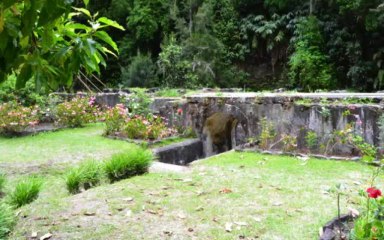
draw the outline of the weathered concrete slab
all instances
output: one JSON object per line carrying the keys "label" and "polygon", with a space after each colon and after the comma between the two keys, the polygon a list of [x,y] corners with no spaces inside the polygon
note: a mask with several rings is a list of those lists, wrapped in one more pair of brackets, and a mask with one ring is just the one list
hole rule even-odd
{"label": "weathered concrete slab", "polygon": [[[251,138],[258,139],[262,130],[261,122],[262,118],[272,125],[276,135],[275,141],[284,134],[294,137],[297,141],[297,150],[304,152],[309,151],[306,141],[306,137],[309,131],[314,132],[317,137],[317,145],[310,151],[314,153],[329,154],[341,156],[355,156],[359,154],[355,147],[347,144],[335,144],[329,145],[335,131],[343,130],[350,124],[354,126],[353,131],[357,136],[362,136],[365,141],[378,147],[383,147],[384,143],[380,142],[379,135],[378,119],[383,114],[384,104],[384,93],[219,93],[200,93],[186,97],[187,112],[185,122],[191,124],[206,145],[204,129],[205,120],[215,113],[221,112],[235,116],[239,121],[234,138],[237,145],[246,142]],[[278,143],[273,148],[280,149],[285,145]],[[306,104],[298,102],[302,99]]]}
{"label": "weathered concrete slab", "polygon": [[180,165],[186,165],[193,161],[203,157],[203,147],[202,143],[200,139],[192,139],[183,142],[170,145],[154,149],[153,152],[158,159],[159,162],[167,163],[171,164]]}

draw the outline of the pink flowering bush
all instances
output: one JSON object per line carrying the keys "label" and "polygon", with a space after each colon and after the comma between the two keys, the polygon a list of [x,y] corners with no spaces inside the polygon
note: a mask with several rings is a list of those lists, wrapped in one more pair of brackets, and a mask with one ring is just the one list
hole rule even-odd
{"label": "pink flowering bush", "polygon": [[150,115],[147,117],[137,115],[128,119],[125,125],[124,132],[128,138],[134,139],[153,140],[160,139],[172,136],[178,133],[176,130],[171,128],[167,128],[162,118],[155,116]]}
{"label": "pink flowering bush", "polygon": [[61,126],[74,127],[81,127],[88,123],[95,122],[98,118],[100,116],[100,112],[98,108],[95,104],[95,97],[88,98],[80,97],[74,97],[71,101],[67,101],[63,103],[57,105],[56,110],[56,124]]}
{"label": "pink flowering bush", "polygon": [[26,129],[28,127],[33,127],[39,123],[39,108],[35,106],[29,107],[24,107],[14,102],[5,103],[0,105],[0,134],[7,135],[11,135],[19,133]]}
{"label": "pink flowering bush", "polygon": [[122,104],[117,104],[116,106],[107,110],[104,115],[105,126],[104,135],[112,135],[118,133],[123,129],[124,125],[128,120],[128,109]]}
{"label": "pink flowering bush", "polygon": [[117,104],[116,106],[107,110],[104,115],[105,125],[104,135],[115,135],[132,139],[151,140],[161,139],[167,137],[177,134],[176,130],[171,128],[167,128],[167,127],[163,119],[160,117],[149,114],[145,115],[147,116],[129,114],[128,109],[122,104]]}

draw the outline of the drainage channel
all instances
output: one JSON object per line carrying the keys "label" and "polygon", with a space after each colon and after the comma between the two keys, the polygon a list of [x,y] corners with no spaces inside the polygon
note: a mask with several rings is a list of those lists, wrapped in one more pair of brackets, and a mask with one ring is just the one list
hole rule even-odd
{"label": "drainage channel", "polygon": [[170,164],[185,166],[194,161],[205,157],[203,143],[200,139],[191,139],[185,141],[154,149],[153,152],[157,158],[159,162]]}

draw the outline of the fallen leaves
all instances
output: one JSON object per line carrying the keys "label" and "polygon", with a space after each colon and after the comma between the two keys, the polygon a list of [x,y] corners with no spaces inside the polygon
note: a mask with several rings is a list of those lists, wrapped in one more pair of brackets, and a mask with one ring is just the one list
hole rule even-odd
{"label": "fallen leaves", "polygon": [[51,238],[52,236],[52,234],[50,233],[48,233],[46,234],[41,237],[40,236],[40,240],[46,240]]}
{"label": "fallen leaves", "polygon": [[232,228],[233,224],[231,223],[226,223],[225,226],[225,231],[227,232],[231,232],[232,230]]}
{"label": "fallen leaves", "polygon": [[220,189],[219,193],[224,194],[232,193],[233,191],[231,189],[225,188],[221,190]]}
{"label": "fallen leaves", "polygon": [[87,216],[95,216],[96,214],[96,212],[91,211],[88,211],[84,212],[84,215]]}

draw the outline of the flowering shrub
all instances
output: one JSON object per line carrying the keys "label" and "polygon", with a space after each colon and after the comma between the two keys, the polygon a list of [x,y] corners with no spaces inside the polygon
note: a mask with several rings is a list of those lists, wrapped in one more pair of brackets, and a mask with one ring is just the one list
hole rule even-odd
{"label": "flowering shrub", "polygon": [[39,110],[37,106],[28,107],[24,107],[14,102],[5,103],[0,105],[0,134],[10,135],[21,132],[30,126],[34,126],[38,124],[39,117],[38,114]]}
{"label": "flowering shrub", "polygon": [[150,116],[147,118],[137,115],[127,120],[125,126],[124,131],[128,138],[135,139],[142,139],[146,140],[148,139],[152,140],[159,139],[171,136],[177,133],[177,131],[171,128],[167,128],[162,118],[155,116]]}
{"label": "flowering shrub", "polygon": [[168,128],[162,118],[151,114],[143,114],[141,115],[130,113],[126,107],[122,104],[118,104],[113,108],[108,109],[104,116],[106,127],[105,125],[104,135],[118,135],[132,139],[150,140],[154,140],[163,138],[171,136],[177,134],[176,130],[172,128]]}
{"label": "flowering shrub", "polygon": [[99,110],[95,104],[95,98],[91,97],[91,98],[76,97],[69,101],[65,102],[57,105],[56,110],[56,124],[63,126],[72,127],[81,127],[88,123],[96,121],[100,115]]}
{"label": "flowering shrub", "polygon": [[124,126],[124,125],[128,120],[128,109],[122,104],[118,104],[114,107],[108,109],[105,113],[104,118],[105,122],[105,126],[104,135],[109,135],[114,134],[121,131]]}
{"label": "flowering shrub", "polygon": [[360,240],[361,239],[371,239],[375,240],[384,239],[384,199],[380,190],[374,187],[371,187],[366,190],[367,206],[366,212],[360,217],[357,220],[351,234],[352,239]]}
{"label": "flowering shrub", "polygon": [[361,191],[360,193],[365,199],[365,204],[366,208],[361,216],[357,219],[355,223],[354,228],[351,232],[351,239],[356,240],[361,240],[365,239],[374,240],[384,239],[384,199],[381,190],[373,186],[376,180],[381,174],[384,168],[383,159],[380,166],[375,168],[372,176],[371,183],[371,187],[367,188],[366,191]]}

